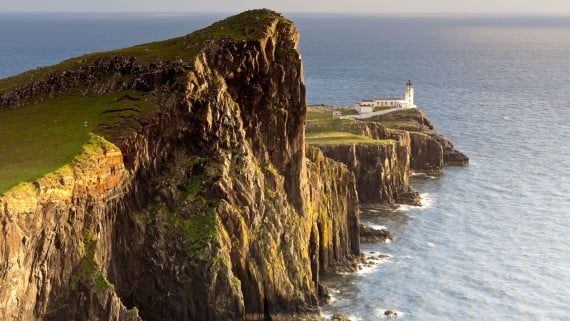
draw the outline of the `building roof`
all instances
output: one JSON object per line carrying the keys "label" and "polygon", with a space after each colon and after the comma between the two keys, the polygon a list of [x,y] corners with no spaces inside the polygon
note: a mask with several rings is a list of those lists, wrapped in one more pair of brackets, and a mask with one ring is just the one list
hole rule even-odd
{"label": "building roof", "polygon": [[373,100],[394,100],[392,101],[402,100],[399,98],[376,98]]}

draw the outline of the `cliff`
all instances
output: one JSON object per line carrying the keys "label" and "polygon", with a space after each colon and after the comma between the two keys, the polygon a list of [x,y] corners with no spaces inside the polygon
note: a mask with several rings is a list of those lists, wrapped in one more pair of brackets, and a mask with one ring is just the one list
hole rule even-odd
{"label": "cliff", "polygon": [[413,173],[422,173],[437,175],[443,173],[444,165],[457,165],[464,166],[468,164],[468,158],[456,149],[450,141],[436,131],[431,123],[419,108],[405,109],[363,120],[345,119],[332,119],[332,109],[316,107],[309,110],[309,119],[306,127],[309,144],[319,148],[328,157],[345,164],[354,173],[360,202],[378,203],[393,207],[399,204],[420,205],[419,195],[410,187],[409,176]]}
{"label": "cliff", "polygon": [[[306,158],[304,128],[306,112],[302,65],[298,49],[298,32],[290,21],[269,10],[255,10],[234,16],[188,36],[111,52],[88,55],[0,81],[0,110],[28,110],[32,104],[79,95],[88,100],[124,90],[133,91],[142,99],[157,106],[152,112],[123,114],[124,110],[104,110],[100,115],[120,115],[100,121],[76,158],[55,171],[12,188],[0,197],[0,317],[3,321],[29,320],[318,320],[318,271],[350,267],[359,255],[359,224],[355,177],[345,166],[326,158],[319,152],[310,148]],[[85,106],[71,104],[74,110]]]}
{"label": "cliff", "polygon": [[[384,126],[393,130],[410,132],[414,147],[412,163],[412,169],[417,172],[437,173],[441,171],[444,165],[465,166],[469,164],[469,158],[464,154],[456,149],[454,145],[444,136],[437,132],[431,122],[419,108],[413,108],[373,117],[367,121],[377,122]],[[440,148],[442,156],[440,156]]]}
{"label": "cliff", "polygon": [[391,144],[354,144],[332,145],[315,145],[328,157],[345,164],[355,174],[359,199],[363,202],[374,202],[383,203],[387,205],[394,206],[398,203],[415,204],[419,204],[419,197],[414,193],[409,184],[410,164],[410,157],[408,145],[395,141]]}

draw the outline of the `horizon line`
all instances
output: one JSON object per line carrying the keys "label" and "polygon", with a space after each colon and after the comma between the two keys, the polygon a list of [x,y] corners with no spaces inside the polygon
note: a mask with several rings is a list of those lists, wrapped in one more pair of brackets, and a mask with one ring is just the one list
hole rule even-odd
{"label": "horizon line", "polygon": [[[352,15],[369,16],[399,16],[418,17],[422,16],[445,17],[485,16],[497,17],[570,17],[570,12],[543,12],[539,13],[535,12],[447,12],[359,12],[339,12],[332,11],[328,12],[314,11],[281,11],[270,9],[285,15],[291,14],[314,15],[344,15],[348,16]],[[119,10],[107,11],[23,11],[16,10],[12,11],[0,11],[0,15],[15,14],[137,14],[160,15],[174,15],[207,14],[227,14],[231,15],[253,9],[245,9],[247,10],[225,11],[123,11]]]}

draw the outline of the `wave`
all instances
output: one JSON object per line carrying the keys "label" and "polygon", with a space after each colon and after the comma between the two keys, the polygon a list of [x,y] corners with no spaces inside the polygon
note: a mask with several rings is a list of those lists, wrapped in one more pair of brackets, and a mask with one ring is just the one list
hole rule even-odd
{"label": "wave", "polygon": [[441,176],[428,175],[430,174],[422,173],[412,173],[411,172],[410,177],[418,177],[432,179],[437,179]]}
{"label": "wave", "polygon": [[421,204],[420,206],[416,206],[404,204],[399,205],[397,211],[405,212],[423,210],[430,208],[433,206],[435,200],[431,193],[422,193],[420,194],[421,200]]}
{"label": "wave", "polygon": [[368,227],[378,230],[387,230],[388,228],[386,226],[378,224],[370,223],[366,223],[364,224],[367,228]]}

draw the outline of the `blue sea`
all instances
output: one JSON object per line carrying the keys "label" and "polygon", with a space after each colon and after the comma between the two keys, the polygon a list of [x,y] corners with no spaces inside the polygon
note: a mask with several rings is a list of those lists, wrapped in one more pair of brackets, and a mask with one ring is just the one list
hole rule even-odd
{"label": "blue sea", "polygon": [[[389,254],[377,265],[353,274],[343,274],[326,278],[334,301],[323,307],[325,317],[337,311],[349,315],[353,321],[384,319],[384,309],[394,308],[399,311],[399,320],[553,320],[570,320],[570,17],[502,17],[498,16],[440,17],[326,15],[290,14],[300,30],[308,104],[350,105],[359,99],[375,96],[402,96],[405,82],[411,79],[415,85],[415,99],[438,129],[471,158],[471,165],[466,168],[448,168],[440,177],[415,177],[412,184],[424,199],[421,208],[406,207],[389,212],[373,208],[362,209],[364,223],[387,227],[396,238],[391,244],[363,245],[364,253]],[[90,52],[111,49],[182,35],[222,18],[224,14],[159,15],[155,14],[0,14],[0,78]]]}

